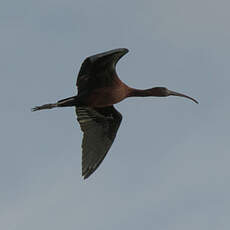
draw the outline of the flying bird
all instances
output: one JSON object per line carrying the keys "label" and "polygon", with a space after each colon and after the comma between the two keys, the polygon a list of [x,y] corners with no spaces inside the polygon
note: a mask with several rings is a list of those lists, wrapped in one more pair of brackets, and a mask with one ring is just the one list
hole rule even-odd
{"label": "flying bird", "polygon": [[114,140],[122,120],[122,116],[115,108],[113,105],[129,97],[158,97],[177,96],[187,98],[198,104],[198,101],[184,94],[169,90],[164,87],[155,87],[143,90],[130,87],[120,80],[116,72],[116,65],[122,56],[129,52],[127,48],[119,48],[87,57],[82,64],[78,75],[76,85],[79,93],[75,96],[63,99],[55,103],[33,107],[32,111],[36,111],[46,109],[51,109],[57,107],[69,107],[74,106],[76,111],[77,119],[83,132],[82,149],[82,176],[86,179],[95,171],[104,159]]}

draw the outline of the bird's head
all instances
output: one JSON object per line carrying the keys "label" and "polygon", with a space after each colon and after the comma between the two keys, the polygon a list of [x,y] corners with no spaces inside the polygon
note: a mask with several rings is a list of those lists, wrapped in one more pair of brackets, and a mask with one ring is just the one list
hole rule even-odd
{"label": "bird's head", "polygon": [[187,98],[193,101],[198,104],[198,101],[191,97],[184,94],[179,93],[174,91],[168,90],[167,88],[163,87],[155,87],[150,89],[152,95],[155,96],[165,97],[170,96],[177,96]]}

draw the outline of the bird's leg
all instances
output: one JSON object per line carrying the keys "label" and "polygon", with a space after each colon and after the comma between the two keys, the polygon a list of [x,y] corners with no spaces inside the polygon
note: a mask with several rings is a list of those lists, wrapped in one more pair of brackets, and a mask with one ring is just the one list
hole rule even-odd
{"label": "bird's leg", "polygon": [[77,105],[77,101],[78,101],[76,97],[77,96],[72,96],[74,97],[71,97],[61,100],[56,103],[46,104],[32,108],[32,111],[35,111],[47,109],[51,109],[57,107],[68,107],[75,106]]}
{"label": "bird's leg", "polygon": [[75,96],[67,98],[66,98],[58,101],[57,103],[57,107],[67,107],[76,106],[77,104],[77,97]]}
{"label": "bird's leg", "polygon": [[39,106],[37,106],[31,109],[33,112],[35,111],[47,109],[51,109],[55,107],[57,107],[57,103],[52,103],[54,104],[46,104]]}

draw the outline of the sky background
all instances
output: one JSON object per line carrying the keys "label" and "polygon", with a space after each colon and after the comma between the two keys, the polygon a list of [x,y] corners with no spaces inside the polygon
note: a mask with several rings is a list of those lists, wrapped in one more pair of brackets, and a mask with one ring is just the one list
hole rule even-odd
{"label": "sky background", "polygon": [[[230,77],[230,45],[229,14],[230,2],[226,0],[151,0],[136,1],[112,0],[59,0],[21,1],[3,0],[0,4],[0,98],[1,105],[0,134],[1,141],[0,150],[0,229],[9,230],[63,230],[89,229],[112,230],[122,229],[205,230],[230,230],[230,121],[229,93]],[[121,79],[132,87],[145,88],[156,86],[165,86],[172,90],[187,94],[199,100],[199,105],[182,98],[130,98],[115,106],[123,115],[123,121],[111,150],[97,171],[87,180],[81,179],[81,143],[82,135],[74,113],[74,108],[67,108],[31,113],[30,108],[36,105],[52,102],[76,94],[75,82],[81,63],[87,56],[119,47],[126,47],[131,51],[119,61],[117,71]]]}

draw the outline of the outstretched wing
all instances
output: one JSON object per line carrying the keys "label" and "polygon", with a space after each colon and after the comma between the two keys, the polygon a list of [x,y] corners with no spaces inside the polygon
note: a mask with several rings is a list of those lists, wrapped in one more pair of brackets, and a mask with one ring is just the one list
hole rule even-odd
{"label": "outstretched wing", "polygon": [[79,72],[76,84],[78,89],[78,94],[84,94],[94,89],[109,86],[107,87],[112,86],[114,80],[117,76],[115,68],[116,68],[116,64],[120,58],[128,52],[128,50],[126,49],[114,49],[116,50],[111,50],[106,52],[97,54],[86,58],[82,64]]}
{"label": "outstretched wing", "polygon": [[82,175],[85,179],[89,177],[98,167],[105,157],[111,146],[116,136],[117,131],[120,125],[122,119],[122,115],[112,106],[107,107],[94,109],[87,107],[76,107],[77,119],[80,125],[83,132],[82,151]]}
{"label": "outstretched wing", "polygon": [[107,63],[106,63],[104,59],[92,62],[91,58],[90,57],[85,59],[83,63],[79,72],[76,85],[77,85],[78,90],[78,94],[83,94],[81,93],[89,92],[94,89],[109,86],[111,86],[116,75],[116,72],[114,66],[113,68],[109,68]]}

